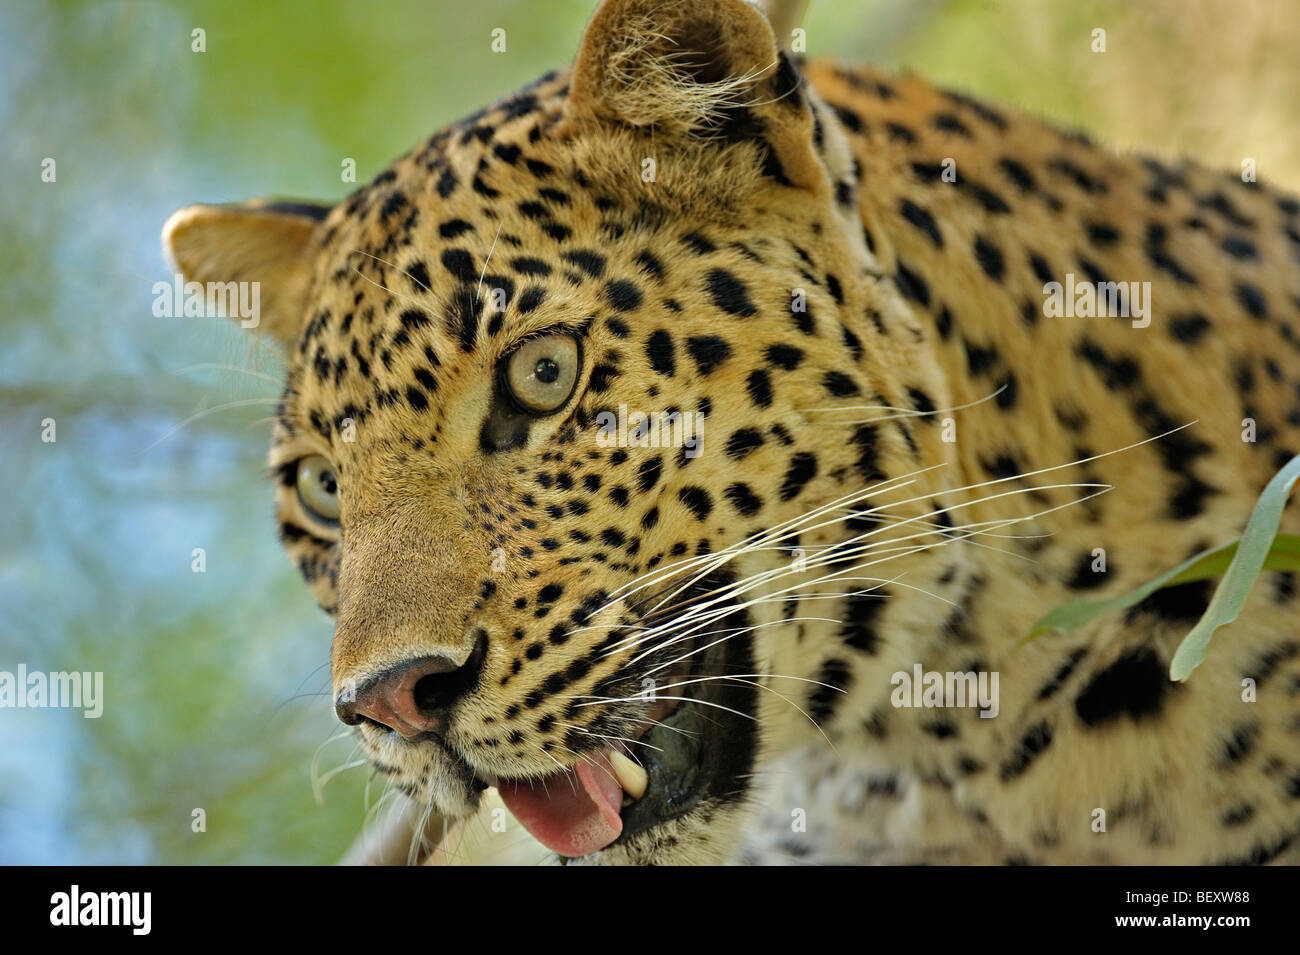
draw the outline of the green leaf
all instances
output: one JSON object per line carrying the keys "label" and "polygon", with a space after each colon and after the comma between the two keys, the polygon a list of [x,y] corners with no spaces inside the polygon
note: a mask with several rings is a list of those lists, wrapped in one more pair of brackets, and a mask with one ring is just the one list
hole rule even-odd
{"label": "green leaf", "polygon": [[1265,569],[1278,537],[1277,531],[1289,494],[1300,477],[1300,454],[1290,460],[1269,483],[1260,496],[1240,541],[1238,549],[1204,615],[1178,647],[1170,666],[1170,677],[1176,681],[1185,681],[1194,669],[1206,658],[1211,637],[1217,629],[1235,620],[1243,607],[1260,572]]}
{"label": "green leaf", "polygon": [[1235,619],[1261,570],[1300,570],[1300,535],[1276,532],[1290,491],[1300,476],[1300,456],[1295,457],[1270,481],[1258,500],[1242,539],[1199,554],[1130,592],[1110,598],[1082,600],[1059,606],[1038,620],[1020,642],[1020,646],[1049,631],[1070,632],[1105,614],[1124,610],[1163,588],[1220,576],[1225,577],[1201,620],[1181,643],[1171,664],[1171,679],[1184,680],[1205,657],[1210,639],[1217,628]]}
{"label": "green leaf", "polygon": [[[1019,643],[1024,644],[1045,633],[1053,631],[1070,632],[1104,614],[1123,610],[1138,603],[1159,589],[1220,576],[1227,570],[1238,549],[1238,542],[1234,541],[1197,555],[1130,592],[1110,598],[1075,601],[1056,608],[1039,619]],[[1277,534],[1262,569],[1275,570],[1300,570],[1300,534]]]}

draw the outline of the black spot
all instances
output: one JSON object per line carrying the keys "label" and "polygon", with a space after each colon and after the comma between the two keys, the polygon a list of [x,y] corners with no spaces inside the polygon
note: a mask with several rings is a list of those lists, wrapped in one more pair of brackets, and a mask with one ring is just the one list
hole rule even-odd
{"label": "black spot", "polygon": [[1091,175],[1081,167],[1066,157],[1059,157],[1049,162],[1049,167],[1061,173],[1076,186],[1083,191],[1094,194],[1106,193],[1108,189],[1105,183]]}
{"label": "black spot", "polygon": [[757,513],[762,507],[762,500],[754,494],[748,485],[741,483],[735,483],[730,485],[725,489],[724,494],[736,510],[743,516],[751,516]]}
{"label": "black spot", "polygon": [[744,317],[751,317],[757,313],[757,309],[749,299],[746,287],[731,273],[723,269],[713,269],[707,275],[707,288],[715,304],[726,312]]}
{"label": "black spot", "polygon": [[635,284],[626,280],[615,280],[607,283],[605,287],[605,294],[607,299],[614,308],[621,311],[629,311],[639,307],[642,301],[642,294]]}
{"label": "black spot", "polygon": [[431,323],[429,316],[423,311],[416,309],[407,309],[400,314],[399,319],[404,329],[411,330],[428,327]]}
{"label": "black spot", "polygon": [[997,383],[997,389],[995,401],[998,407],[1003,410],[1008,410],[1016,404],[1018,393],[1018,384],[1016,376],[1008,371]]}
{"label": "black spot", "polygon": [[936,719],[935,721],[922,727],[923,731],[937,739],[946,739],[954,737],[958,735],[958,730],[955,724],[943,719]]}
{"label": "black spot", "polygon": [[406,270],[406,274],[414,287],[420,291],[430,291],[430,280],[427,268],[423,261],[418,261],[411,264]]}
{"label": "black spot", "polygon": [[579,268],[592,278],[599,278],[603,273],[605,266],[605,258],[596,253],[588,250],[569,250],[562,253],[562,258]]}
{"label": "black spot", "polygon": [[1220,764],[1227,767],[1240,762],[1253,750],[1260,728],[1258,723],[1246,723],[1234,727],[1230,735],[1224,738],[1220,744]]}
{"label": "black spot", "polygon": [[863,354],[863,348],[860,340],[855,333],[850,330],[847,326],[841,326],[841,332],[842,338],[845,345],[849,350],[854,361],[860,360]]}
{"label": "black spot", "polygon": [[804,488],[811,479],[816,476],[818,468],[816,456],[809,452],[800,452],[793,456],[785,474],[780,491],[780,500],[788,501],[796,497]]}
{"label": "black spot", "polygon": [[848,663],[844,660],[832,658],[823,664],[815,678],[818,685],[814,687],[809,696],[808,707],[809,715],[819,724],[825,724],[833,717],[838,704],[854,681],[852,671]]}
{"label": "black spot", "polygon": [[636,256],[635,261],[641,268],[644,271],[656,278],[662,280],[664,276],[664,272],[663,267],[659,259],[647,250],[643,250]]}
{"label": "black spot", "polygon": [[930,239],[936,247],[943,248],[943,238],[933,217],[929,212],[907,199],[901,199],[899,210],[903,218],[913,225]]}
{"label": "black spot", "polygon": [[1095,244],[1104,247],[1114,245],[1119,241],[1120,233],[1114,226],[1103,222],[1089,222],[1085,224],[1088,239]]}
{"label": "black spot", "polygon": [[875,654],[879,648],[878,621],[885,607],[886,595],[883,591],[871,591],[862,593],[851,593],[845,597],[844,607],[841,613],[841,624],[838,634],[839,639],[853,649],[869,654]]}
{"label": "black spot", "polygon": [[515,164],[520,156],[521,150],[518,145],[505,143],[496,143],[493,147],[493,153],[499,158],[511,165]]}
{"label": "black spot", "polygon": [[541,304],[545,297],[545,290],[539,286],[528,286],[520,296],[518,302],[517,307],[520,313],[527,314],[537,309]]}
{"label": "black spot", "polygon": [[693,514],[697,520],[703,521],[708,518],[713,506],[711,496],[702,488],[694,486],[688,486],[681,489],[678,493],[678,498]]}
{"label": "black spot", "polygon": [[1106,573],[1093,571],[1092,566],[1095,559],[1090,552],[1083,552],[1078,558],[1075,569],[1067,585],[1073,589],[1091,589],[1101,586],[1107,582],[1108,577]]}
{"label": "black spot", "polygon": [[917,302],[924,306],[928,306],[930,302],[930,292],[928,284],[921,276],[907,267],[900,259],[897,263],[897,272],[895,276],[895,282],[901,292],[904,296]]}
{"label": "black spot", "polygon": [[742,428],[732,433],[727,442],[726,451],[727,455],[736,460],[742,459],[762,445],[765,441],[759,431],[753,428]]}
{"label": "black spot", "polygon": [[477,282],[478,274],[475,268],[472,256],[466,251],[462,249],[445,249],[441,256],[441,263],[459,280],[466,283]]}
{"label": "black spot", "polygon": [[747,378],[747,389],[750,399],[757,407],[764,408],[771,406],[773,396],[769,372],[764,369],[754,369]]}
{"label": "black spot", "polygon": [[945,306],[936,318],[936,327],[941,338],[947,339],[951,332],[953,321],[953,317],[951,311]]}
{"label": "black spot", "polygon": [[1172,622],[1194,624],[1204,614],[1213,591],[1211,581],[1205,580],[1164,587],[1157,590],[1127,611],[1125,621],[1131,623],[1144,613],[1150,613]]}
{"label": "black spot", "polygon": [[1258,252],[1255,246],[1249,239],[1239,236],[1225,236],[1220,243],[1223,250],[1233,257],[1239,259],[1259,259]]}
{"label": "black spot", "polygon": [[474,230],[473,224],[463,219],[457,218],[446,221],[439,226],[439,233],[442,238],[451,239],[456,237],[466,232]]}
{"label": "black spot", "polygon": [[1169,515],[1176,520],[1188,520],[1199,516],[1204,513],[1206,500],[1212,496],[1220,493],[1218,489],[1204,482],[1192,475],[1182,475],[1180,479],[1179,488],[1169,501]]}
{"label": "black spot", "polygon": [[706,254],[716,251],[716,246],[707,238],[697,232],[692,232],[683,236],[682,240],[685,245],[697,254]]}
{"label": "black spot", "polygon": [[729,346],[725,340],[717,336],[706,335],[688,338],[687,343],[687,348],[701,375],[707,375],[719,364],[730,356],[731,351]]}
{"label": "black spot", "polygon": [[909,399],[915,409],[925,415],[933,414],[935,410],[935,406],[932,400],[928,394],[919,388],[912,387],[908,389]]}
{"label": "black spot", "polygon": [[466,351],[472,350],[477,336],[479,305],[473,289],[466,285],[453,292],[450,308],[445,320],[451,331],[458,336],[462,349]]}
{"label": "black spot", "polygon": [[646,348],[647,357],[653,370],[665,376],[672,377],[675,373],[676,366],[675,359],[675,348],[671,335],[666,331],[661,329],[653,332],[647,341]]}
{"label": "black spot", "polygon": [[423,368],[419,368],[415,370],[414,375],[421,385],[430,391],[436,391],[438,382],[430,370]]}
{"label": "black spot", "polygon": [[999,161],[999,166],[1007,177],[1024,192],[1033,191],[1036,187],[1036,183],[1032,175],[1026,167],[1016,160],[1009,158],[1004,158]]}
{"label": "black spot", "polygon": [[1170,274],[1180,282],[1193,285],[1197,284],[1196,278],[1174,259],[1164,246],[1167,233],[1166,227],[1159,223],[1148,223],[1145,251],[1149,259],[1157,268]]}
{"label": "black spot", "polygon": [[900,123],[894,122],[888,122],[886,128],[891,138],[904,143],[915,143],[917,139],[916,133],[910,128]]}
{"label": "black spot", "polygon": [[1080,648],[1073,651],[1066,660],[1057,670],[1049,681],[1041,687],[1037,697],[1039,701],[1051,698],[1064,684],[1074,671],[1079,663],[1086,655],[1086,649]]}
{"label": "black spot", "polygon": [[1288,641],[1273,649],[1262,653],[1243,674],[1248,678],[1252,679],[1258,689],[1274,673],[1280,664],[1300,654],[1300,646],[1293,642]]}
{"label": "black spot", "polygon": [[1011,757],[1000,768],[1000,779],[1005,782],[1022,775],[1037,757],[1049,747],[1053,739],[1052,727],[1048,722],[1043,721],[1034,725],[1023,735]]}
{"label": "black spot", "polygon": [[612,380],[618,377],[618,369],[614,366],[604,363],[595,366],[592,370],[588,386],[589,391],[599,394],[607,391]]}
{"label": "black spot", "polygon": [[1236,285],[1235,290],[1238,300],[1250,315],[1257,319],[1264,319],[1267,315],[1267,303],[1265,297],[1258,287],[1252,284],[1243,282]]}
{"label": "black spot", "polygon": [[960,184],[984,210],[994,214],[1006,214],[1010,212],[1010,207],[1000,195],[976,181],[967,179],[960,181]]}
{"label": "black spot", "polygon": [[936,129],[957,134],[966,138],[972,138],[972,134],[969,128],[954,115],[950,113],[942,113],[933,117],[932,123]]}
{"label": "black spot", "polygon": [[768,347],[765,353],[766,361],[788,371],[795,370],[805,357],[803,351],[794,346],[783,344],[775,344]]}
{"label": "black spot", "polygon": [[546,276],[552,273],[551,267],[546,263],[538,259],[530,257],[519,257],[511,261],[511,267],[516,271],[524,275]]}
{"label": "black spot", "polygon": [[830,394],[835,397],[846,397],[860,394],[860,389],[858,385],[849,375],[836,371],[828,371],[823,378],[823,385]]}
{"label": "black spot", "polygon": [[1224,811],[1218,820],[1223,827],[1231,827],[1241,825],[1250,820],[1255,814],[1255,806],[1248,804],[1238,804]]}
{"label": "black spot", "polygon": [[1179,317],[1170,320],[1170,333],[1176,340],[1186,343],[1193,343],[1201,339],[1212,326],[1207,318],[1199,314],[1193,314]]}
{"label": "black spot", "polygon": [[500,195],[499,191],[490,185],[477,173],[473,179],[471,184],[474,191],[490,199],[496,198]]}
{"label": "black spot", "polygon": [[662,459],[657,456],[642,462],[638,470],[638,485],[642,493],[647,492],[658,483],[662,470]]}
{"label": "black spot", "polygon": [[1000,281],[1005,273],[1005,263],[1000,249],[984,236],[977,236],[975,240],[974,249],[975,256],[982,269],[993,280]]}
{"label": "black spot", "polygon": [[390,194],[382,205],[380,212],[381,219],[386,220],[393,216],[406,206],[408,201],[403,193],[396,191]]}
{"label": "black spot", "polygon": [[1054,281],[1053,273],[1049,264],[1042,256],[1030,252],[1029,259],[1032,268],[1037,278],[1045,284]]}
{"label": "black spot", "polygon": [[830,104],[841,122],[848,130],[854,133],[860,133],[864,130],[864,125],[859,115],[847,107],[834,104]]}
{"label": "black spot", "polygon": [[856,428],[850,442],[858,451],[858,456],[855,462],[854,466],[861,478],[865,481],[869,482],[883,479],[884,476],[879,467],[878,458],[878,433],[874,425],[864,424]]}
{"label": "black spot", "polygon": [[1113,389],[1126,388],[1137,384],[1141,378],[1141,370],[1136,361],[1126,355],[1113,357],[1106,352],[1090,338],[1083,338],[1076,347],[1076,353],[1096,369],[1108,387]]}
{"label": "black spot", "polygon": [[1095,727],[1117,719],[1127,713],[1135,722],[1158,713],[1171,686],[1166,666],[1149,647],[1139,647],[1128,652],[1106,668],[1095,674],[1075,701],[1076,714],[1086,726]]}

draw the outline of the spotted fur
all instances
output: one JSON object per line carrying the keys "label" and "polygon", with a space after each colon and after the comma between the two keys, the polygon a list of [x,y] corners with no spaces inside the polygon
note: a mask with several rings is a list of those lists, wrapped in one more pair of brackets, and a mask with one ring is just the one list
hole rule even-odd
{"label": "spotted fur", "polygon": [[[1035,618],[1068,599],[1122,593],[1203,548],[1235,538],[1266,480],[1300,448],[1300,202],[1275,190],[1193,166],[1117,155],[1079,136],[916,80],[784,57],[760,14],[738,0],[606,0],[588,27],[576,63],[439,132],[331,210],[265,205],[183,210],[167,228],[171,251],[189,278],[262,280],[273,292],[263,328],[285,345],[289,372],[271,449],[282,541],[336,625],[332,658],[335,689],[434,649],[466,660],[465,687],[436,746],[361,725],[357,735],[377,770],[414,799],[455,817],[476,808],[475,775],[538,776],[575,762],[646,715],[640,682],[665,656],[630,645],[658,602],[723,597],[707,629],[728,640],[711,673],[748,720],[727,742],[730,777],[693,811],[588,858],[600,862],[845,861],[1257,863],[1296,860],[1300,846],[1300,597],[1293,574],[1266,574],[1239,623],[1219,635],[1207,661],[1184,685],[1167,680],[1172,649],[1207,604],[1209,585],[1175,587],[1074,634],[1016,645]],[[582,372],[574,397],[558,414],[501,423],[500,364],[523,339],[559,328],[582,341]],[[1082,280],[1151,281],[1152,323],[1044,317],[1043,286],[1072,272]],[[1000,713],[891,706],[893,673],[997,671]],[[704,414],[703,450],[601,446],[595,421],[617,407]],[[293,488],[295,461],[325,454],[338,472],[343,516],[335,529],[310,519]],[[1242,441],[1242,419],[1258,422],[1257,440]]]}

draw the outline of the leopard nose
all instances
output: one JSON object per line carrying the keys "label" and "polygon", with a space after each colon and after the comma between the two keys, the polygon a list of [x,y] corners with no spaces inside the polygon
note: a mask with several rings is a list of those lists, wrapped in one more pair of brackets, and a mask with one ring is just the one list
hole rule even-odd
{"label": "leopard nose", "polygon": [[444,733],[451,708],[477,684],[478,672],[482,665],[483,647],[481,643],[465,662],[459,665],[449,656],[434,654],[415,658],[394,666],[367,680],[351,692],[346,686],[336,699],[336,715],[346,725],[357,725],[367,720],[388,728],[409,740],[415,739],[424,733]]}

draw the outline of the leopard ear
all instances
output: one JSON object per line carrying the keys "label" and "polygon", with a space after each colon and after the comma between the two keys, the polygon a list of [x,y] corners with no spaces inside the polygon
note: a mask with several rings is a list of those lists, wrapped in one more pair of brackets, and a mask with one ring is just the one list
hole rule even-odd
{"label": "leopard ear", "polygon": [[587,25],[574,66],[566,110],[570,120],[612,122],[654,131],[655,135],[727,145],[746,140],[757,144],[765,172],[785,184],[814,188],[825,178],[813,142],[813,116],[800,88],[801,76],[784,53],[779,52],[772,28],[761,10],[744,0],[604,0]]}
{"label": "leopard ear", "polygon": [[271,336],[287,348],[296,341],[304,323],[310,274],[309,250],[330,206],[302,203],[255,201],[226,205],[193,205],[175,212],[164,225],[162,236],[164,251],[187,282],[210,283],[255,283],[258,314],[240,324]]}

